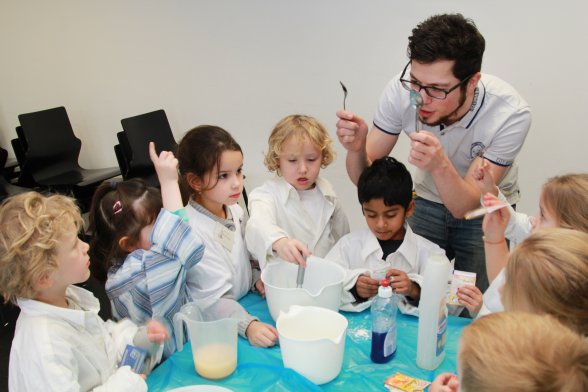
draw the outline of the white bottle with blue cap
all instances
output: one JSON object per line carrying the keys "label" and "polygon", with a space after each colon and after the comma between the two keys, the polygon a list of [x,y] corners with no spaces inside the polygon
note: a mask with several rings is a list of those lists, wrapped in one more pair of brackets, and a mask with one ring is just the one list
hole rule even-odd
{"label": "white bottle with blue cap", "polygon": [[378,290],[378,294],[371,304],[372,328],[372,343],[370,356],[373,362],[378,363],[386,363],[390,361],[396,352],[396,320],[397,306],[396,297],[392,292],[389,279],[384,279],[381,284]]}

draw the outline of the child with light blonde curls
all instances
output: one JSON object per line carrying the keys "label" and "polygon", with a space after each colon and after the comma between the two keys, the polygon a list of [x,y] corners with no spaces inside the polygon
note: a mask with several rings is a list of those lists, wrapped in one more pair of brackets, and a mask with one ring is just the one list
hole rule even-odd
{"label": "child with light blonde curls", "polygon": [[274,128],[268,140],[268,150],[265,156],[265,164],[270,172],[276,172],[277,176],[252,191],[249,198],[250,217],[246,230],[246,241],[248,249],[259,261],[262,268],[276,257],[289,262],[305,265],[304,257],[314,255],[323,258],[341,237],[349,232],[349,225],[346,216],[330,183],[320,176],[320,169],[328,166],[334,159],[335,154],[331,145],[332,141],[326,129],[313,117],[302,115],[290,115],[281,120]]}
{"label": "child with light blonde curls", "polygon": [[[0,286],[3,298],[18,304],[21,310],[12,343],[9,367],[9,389],[13,391],[81,391],[99,390],[118,391],[147,391],[145,376],[134,373],[129,366],[118,367],[127,344],[132,344],[151,351],[152,342],[159,345],[168,338],[165,326],[153,319],[140,328],[128,319],[117,323],[110,320],[105,322],[98,316],[99,302],[90,292],[74,285],[87,280],[90,275],[89,266],[88,245],[77,237],[82,224],[82,218],[74,200],[60,195],[44,196],[34,191],[6,199],[0,208]],[[149,358],[146,368],[148,372],[160,358],[160,354]]]}

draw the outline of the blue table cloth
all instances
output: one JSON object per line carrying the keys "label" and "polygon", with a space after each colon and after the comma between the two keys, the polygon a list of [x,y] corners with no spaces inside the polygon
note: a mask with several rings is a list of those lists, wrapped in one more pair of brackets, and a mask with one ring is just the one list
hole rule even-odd
{"label": "blue table cloth", "polygon": [[[418,329],[418,318],[401,314],[397,315],[397,352],[392,361],[386,364],[375,364],[370,360],[371,338],[371,321],[369,309],[360,313],[341,312],[349,321],[346,339],[344,357],[341,371],[337,378],[326,384],[317,386],[293,370],[284,368],[279,346],[268,348],[252,347],[245,338],[238,338],[238,366],[234,373],[223,380],[213,381],[202,378],[195,371],[190,342],[186,343],[182,352],[175,353],[155,369],[147,379],[149,391],[165,391],[178,387],[199,384],[218,385],[236,391],[336,391],[365,390],[383,391],[385,379],[397,372],[425,380],[432,381],[439,372],[449,372],[456,373],[456,357],[458,340],[464,327],[472,320],[450,316],[448,321],[445,358],[437,370],[430,371],[419,368],[416,364],[416,353]],[[251,313],[257,316],[263,321],[275,325],[269,313],[266,301],[256,294],[249,294],[239,302]]]}

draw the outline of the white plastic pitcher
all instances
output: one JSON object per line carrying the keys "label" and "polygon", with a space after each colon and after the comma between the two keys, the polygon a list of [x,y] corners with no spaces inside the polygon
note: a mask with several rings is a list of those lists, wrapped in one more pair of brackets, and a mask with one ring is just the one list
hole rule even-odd
{"label": "white plastic pitcher", "polygon": [[310,306],[301,306],[293,305],[288,312],[280,312],[276,325],[279,335],[279,339],[284,366],[293,369],[313,382],[319,385],[329,382],[338,376],[341,369],[344,353],[346,332],[348,324],[347,319],[337,312],[325,308]]}
{"label": "white plastic pitcher", "polygon": [[184,304],[179,312],[174,315],[173,321],[178,351],[183,349],[183,323],[186,324],[191,344],[196,372],[202,377],[215,380],[227,377],[236,369],[237,363],[238,320],[233,318],[214,319],[214,309],[203,309],[195,302]]}
{"label": "white plastic pitcher", "polygon": [[267,302],[272,318],[276,321],[280,311],[287,312],[291,305],[316,306],[338,311],[340,304],[345,270],[336,263],[311,255],[307,260],[307,265],[302,288],[296,288],[296,280],[298,269],[298,264],[284,262],[274,262],[267,265],[260,274],[265,287]]}

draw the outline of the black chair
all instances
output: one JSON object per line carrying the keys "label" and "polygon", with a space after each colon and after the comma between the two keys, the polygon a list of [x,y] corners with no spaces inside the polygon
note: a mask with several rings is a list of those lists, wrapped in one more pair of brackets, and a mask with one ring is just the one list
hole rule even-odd
{"label": "black chair", "polygon": [[[28,186],[37,186],[63,193],[72,193],[83,203],[80,197],[86,198],[91,195],[98,184],[105,180],[120,175],[120,170],[116,167],[97,169],[85,169],[79,165],[78,160],[81,148],[81,142],[74,133],[64,106],[40,111],[18,115],[21,126],[17,131],[19,141],[22,152],[21,176],[32,183]],[[15,151],[16,156],[20,154]]]}
{"label": "black chair", "polygon": [[26,192],[32,190],[30,189],[15,185],[10,183],[4,175],[4,169],[7,161],[8,155],[8,151],[1,147],[0,148],[0,166],[3,172],[0,178],[0,201],[8,197],[21,193]]}
{"label": "black chair", "polygon": [[115,153],[124,179],[135,178],[142,178],[151,186],[159,186],[154,167],[149,156],[148,145],[150,141],[154,142],[158,153],[164,150],[177,152],[177,144],[174,137],[168,120],[164,110],[160,109],[155,111],[127,118],[120,120],[124,131],[116,133],[120,145],[115,146]]}
{"label": "black chair", "polygon": [[126,180],[128,177],[129,166],[128,165],[127,158],[124,154],[121,144],[119,143],[114,146],[115,155],[121,172],[122,177]]}

